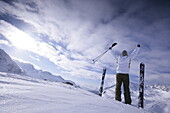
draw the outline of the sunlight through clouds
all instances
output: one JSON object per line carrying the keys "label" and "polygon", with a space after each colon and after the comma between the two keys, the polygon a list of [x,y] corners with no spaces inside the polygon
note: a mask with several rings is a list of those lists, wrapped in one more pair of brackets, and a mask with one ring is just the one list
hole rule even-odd
{"label": "sunlight through clouds", "polygon": [[[32,52],[41,56],[43,56],[49,59],[50,61],[55,62],[55,61],[57,58],[59,52],[57,51],[50,45],[48,43],[39,41],[34,38],[30,37],[29,35],[13,26],[10,24],[0,20],[0,25],[4,27],[0,27],[0,32],[2,32],[2,34],[6,37],[9,42],[9,44],[19,49],[26,50]],[[3,28],[7,28],[8,30],[3,29]]]}
{"label": "sunlight through clouds", "polygon": [[5,40],[0,40],[0,44],[9,45],[9,42]]}
{"label": "sunlight through clouds", "polygon": [[3,34],[9,41],[12,45],[20,49],[29,50],[35,49],[37,47],[36,42],[37,41],[32,38],[27,34],[11,25],[3,21],[0,21],[0,24],[4,26],[4,28],[6,28],[10,30],[0,29],[0,30]]}
{"label": "sunlight through clouds", "polygon": [[29,50],[36,48],[36,44],[35,40],[25,33],[21,31],[18,30],[14,32],[12,34],[12,31],[9,35],[10,40],[12,44],[20,49],[24,49]]}

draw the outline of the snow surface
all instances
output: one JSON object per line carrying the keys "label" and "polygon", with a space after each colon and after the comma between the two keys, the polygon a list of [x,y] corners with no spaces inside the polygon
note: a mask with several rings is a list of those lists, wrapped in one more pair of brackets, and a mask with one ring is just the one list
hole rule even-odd
{"label": "snow surface", "polygon": [[98,96],[92,93],[79,88],[76,88],[72,86],[66,84],[55,82],[51,82],[37,79],[19,75],[0,72],[0,113],[81,113],[134,113],[147,113],[147,111],[142,109],[138,109],[138,108],[115,101],[113,99],[109,99],[101,97]]}
{"label": "snow surface", "polygon": [[[144,92],[144,109],[151,112],[152,113],[170,113],[170,86],[166,85],[154,85],[152,86],[146,86]],[[138,88],[138,84],[132,83],[130,85],[132,101],[132,105],[137,107],[138,103],[138,94],[139,96]],[[115,85],[112,86],[107,88],[106,87],[104,92],[103,94],[103,97],[113,99],[115,98]],[[122,95],[121,95],[123,102],[124,100],[123,92],[122,90]]]}

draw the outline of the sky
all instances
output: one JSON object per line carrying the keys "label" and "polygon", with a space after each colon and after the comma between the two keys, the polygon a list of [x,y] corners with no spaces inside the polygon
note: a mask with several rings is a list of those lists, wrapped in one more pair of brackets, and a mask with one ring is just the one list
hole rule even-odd
{"label": "sky", "polygon": [[142,61],[145,65],[145,84],[170,84],[170,57],[170,14],[169,16],[170,8],[170,0],[83,0],[7,0],[0,0],[0,48],[5,50],[12,58],[25,62],[29,62],[39,69],[45,70],[57,75],[61,75],[63,78],[75,81],[78,85],[90,88],[99,88],[103,68],[107,68],[105,86],[112,86],[115,82],[116,66],[116,62],[110,50],[97,62],[93,65],[92,60],[105,51],[114,43],[118,43],[112,50],[117,57],[124,49],[131,53],[138,43],[141,45],[141,49],[137,57],[132,62],[130,72],[131,81],[138,83],[139,81],[139,65]]}

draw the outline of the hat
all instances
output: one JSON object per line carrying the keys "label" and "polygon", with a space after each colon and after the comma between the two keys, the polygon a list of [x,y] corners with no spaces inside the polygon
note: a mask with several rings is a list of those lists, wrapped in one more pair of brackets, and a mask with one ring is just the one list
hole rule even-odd
{"label": "hat", "polygon": [[122,56],[128,56],[128,54],[126,50],[123,50],[122,52]]}

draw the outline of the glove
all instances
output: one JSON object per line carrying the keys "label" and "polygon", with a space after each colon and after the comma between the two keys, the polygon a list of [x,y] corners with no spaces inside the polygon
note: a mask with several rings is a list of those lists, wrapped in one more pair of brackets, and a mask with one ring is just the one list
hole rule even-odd
{"label": "glove", "polygon": [[140,47],[140,44],[138,44],[137,47]]}
{"label": "glove", "polygon": [[113,43],[111,47],[115,47],[113,46],[117,45],[117,43]]}
{"label": "glove", "polygon": [[109,47],[109,49],[113,49],[111,48],[117,45],[117,44],[118,43],[113,43],[111,47]]}

